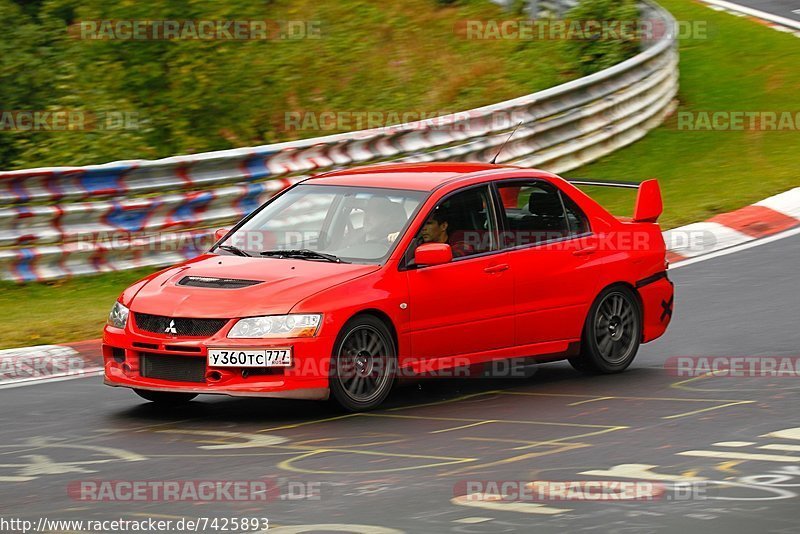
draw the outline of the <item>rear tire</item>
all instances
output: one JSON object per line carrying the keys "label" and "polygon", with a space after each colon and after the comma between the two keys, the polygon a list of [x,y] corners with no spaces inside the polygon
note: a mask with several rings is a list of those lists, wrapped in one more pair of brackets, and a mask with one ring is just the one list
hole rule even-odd
{"label": "rear tire", "polygon": [[177,406],[187,403],[196,397],[198,394],[191,393],[169,392],[155,391],[139,389],[134,389],[134,392],[142,398],[162,406]]}
{"label": "rear tire", "polygon": [[605,289],[597,298],[590,309],[582,332],[581,349],[579,355],[569,359],[570,364],[577,370],[589,374],[610,374],[622,372],[632,363],[638,351],[642,335],[642,313],[637,295],[628,286],[616,285]]}
{"label": "rear tire", "polygon": [[396,378],[397,352],[392,336],[383,321],[371,315],[361,315],[353,318],[343,327],[335,343],[331,366],[330,387],[333,400],[347,411],[356,412],[374,409],[383,402],[391,390]]}

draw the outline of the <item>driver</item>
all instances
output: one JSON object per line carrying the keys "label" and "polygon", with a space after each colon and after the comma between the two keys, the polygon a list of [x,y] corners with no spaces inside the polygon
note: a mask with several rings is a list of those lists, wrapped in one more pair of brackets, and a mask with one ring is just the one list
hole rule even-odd
{"label": "driver", "polygon": [[422,243],[446,243],[451,246],[453,257],[459,257],[474,253],[474,248],[462,241],[452,239],[450,231],[450,215],[445,208],[436,208],[425,223],[421,231],[421,239]]}

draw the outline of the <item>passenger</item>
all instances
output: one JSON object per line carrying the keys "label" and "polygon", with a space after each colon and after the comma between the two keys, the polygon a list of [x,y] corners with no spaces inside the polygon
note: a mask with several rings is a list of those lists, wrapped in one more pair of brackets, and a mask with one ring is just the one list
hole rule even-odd
{"label": "passenger", "polygon": [[407,221],[407,215],[401,204],[393,202],[388,197],[376,196],[369,199],[364,209],[364,223],[363,227],[355,231],[349,238],[350,245],[368,243],[378,243],[388,245],[396,240],[400,230]]}

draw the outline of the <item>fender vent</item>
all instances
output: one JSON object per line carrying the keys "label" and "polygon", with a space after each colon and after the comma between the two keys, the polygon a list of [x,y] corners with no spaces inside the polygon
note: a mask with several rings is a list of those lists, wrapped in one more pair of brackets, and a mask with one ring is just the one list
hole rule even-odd
{"label": "fender vent", "polygon": [[261,283],[261,281],[255,280],[238,279],[190,276],[186,276],[179,281],[177,285],[195,287],[226,289],[235,289],[247,287]]}

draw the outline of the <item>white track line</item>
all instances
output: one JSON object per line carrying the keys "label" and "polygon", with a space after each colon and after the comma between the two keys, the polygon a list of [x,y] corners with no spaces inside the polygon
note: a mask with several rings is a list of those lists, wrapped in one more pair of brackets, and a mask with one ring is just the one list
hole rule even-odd
{"label": "white track line", "polygon": [[705,255],[681,261],[671,265],[668,269],[672,270],[703,261],[723,256],[769,243],[796,235],[800,234],[800,227],[796,227],[779,233],[774,235],[758,239],[737,245]]}
{"label": "white track line", "polygon": [[777,15],[722,0],[702,0],[704,3],[755,17],[764,20],[768,21],[800,31],[800,21],[794,20]]}
{"label": "white track line", "polygon": [[74,373],[51,375],[44,377],[31,377],[4,381],[0,383],[0,390],[35,385],[40,385],[52,382],[63,381],[75,379],[99,376],[103,375],[103,369],[99,367],[89,368],[79,373]]}

